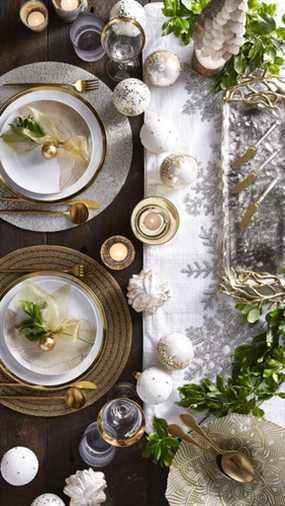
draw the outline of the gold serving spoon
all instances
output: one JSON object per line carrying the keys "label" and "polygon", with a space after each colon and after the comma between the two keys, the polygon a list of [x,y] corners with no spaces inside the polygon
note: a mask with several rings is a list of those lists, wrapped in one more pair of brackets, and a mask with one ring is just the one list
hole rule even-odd
{"label": "gold serving spoon", "polygon": [[233,189],[232,190],[233,193],[238,194],[242,191],[249,187],[252,183],[254,183],[257,178],[259,172],[269,163],[274,159],[279,152],[280,151],[278,151],[274,153],[261,164],[256,170],[252,170],[245,178],[235,185]]}
{"label": "gold serving spoon", "polygon": [[171,424],[169,425],[168,426],[168,432],[171,436],[176,437],[195,446],[200,449],[204,451],[206,449],[201,445],[193,438],[182,430],[182,428],[175,424]]}
{"label": "gold serving spoon", "polygon": [[259,140],[255,145],[253,145],[249,146],[245,152],[240,156],[233,161],[231,165],[233,169],[239,169],[243,165],[249,161],[256,156],[259,145],[261,145],[264,140],[269,136],[276,127],[278,124],[278,122],[275,122]]}
{"label": "gold serving spoon", "polygon": [[180,415],[182,422],[205,439],[216,452],[218,456],[217,460],[223,472],[233,480],[242,483],[249,483],[253,481],[255,474],[254,469],[249,459],[240,452],[236,451],[221,449],[206,432],[201,427],[193,416],[189,413]]}
{"label": "gold serving spoon", "polygon": [[69,207],[67,211],[59,211],[45,210],[39,209],[40,210],[7,209],[0,209],[0,213],[5,214],[14,214],[30,216],[37,216],[41,215],[52,216],[62,216],[67,218],[74,223],[78,225],[85,223],[89,217],[89,210],[87,206],[81,202],[73,204]]}
{"label": "gold serving spoon", "polygon": [[249,225],[251,221],[252,218],[261,205],[264,200],[267,196],[272,190],[278,182],[279,178],[277,177],[272,181],[268,187],[256,201],[251,203],[247,208],[243,217],[240,223],[240,227],[241,231],[245,231]]}
{"label": "gold serving spoon", "polygon": [[24,396],[14,395],[6,396],[0,395],[0,400],[14,400],[47,401],[64,401],[67,406],[71,409],[77,410],[83,408],[87,401],[86,397],[82,390],[75,387],[69,388],[64,396]]}

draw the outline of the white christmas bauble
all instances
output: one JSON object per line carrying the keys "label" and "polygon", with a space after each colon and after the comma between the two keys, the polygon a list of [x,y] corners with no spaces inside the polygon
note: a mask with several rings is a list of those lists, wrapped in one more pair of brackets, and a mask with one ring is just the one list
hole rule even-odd
{"label": "white christmas bauble", "polygon": [[141,129],[140,134],[140,138],[143,145],[146,149],[152,153],[159,154],[165,152],[171,152],[177,150],[179,144],[179,140],[177,132],[174,129],[172,125],[167,118],[163,117],[163,118],[156,114],[152,112],[148,112],[145,122]]}
{"label": "white christmas bauble", "polygon": [[45,493],[36,498],[32,503],[31,506],[65,506],[65,504],[61,498],[54,494],[50,493]]}
{"label": "white christmas bauble", "polygon": [[161,338],[157,345],[157,351],[160,362],[169,369],[173,370],[178,369],[183,369],[187,367],[193,359],[194,355],[193,346],[190,339],[184,335],[175,331],[174,333],[168,335]]}
{"label": "white christmas bauble", "polygon": [[144,76],[147,82],[154,86],[162,87],[169,86],[175,83],[178,78],[181,71],[181,67],[179,59],[176,54],[170,51],[166,50],[157,50],[148,56],[144,64]]}
{"label": "white christmas bauble", "polygon": [[33,451],[28,448],[18,446],[7,451],[4,455],[1,461],[1,474],[4,479],[10,484],[16,486],[23,486],[29,483],[34,479],[37,474],[39,466],[37,457]]}
{"label": "white christmas bauble", "polygon": [[133,78],[128,78],[118,83],[114,90],[113,97],[113,102],[118,111],[122,114],[128,116],[136,116],[142,114],[146,110],[149,105],[151,97],[150,91],[146,84],[144,84],[141,80]]}
{"label": "white christmas bauble", "polygon": [[146,21],[146,16],[144,8],[140,3],[135,0],[119,0],[112,8],[110,12],[110,19],[121,17],[131,18],[136,20],[144,28]]}
{"label": "white christmas bauble", "polygon": [[173,153],[166,157],[163,161],[160,167],[160,176],[163,183],[168,186],[174,189],[182,188],[187,186],[191,184],[193,180],[197,175],[197,168],[198,170],[197,162],[192,156],[184,154],[177,154]]}
{"label": "white christmas bauble", "polygon": [[172,392],[173,388],[173,382],[171,377],[165,372],[155,367],[150,367],[152,368],[147,369],[138,376],[137,383],[136,387],[138,396],[146,403],[154,405],[162,403],[166,401],[170,396]]}

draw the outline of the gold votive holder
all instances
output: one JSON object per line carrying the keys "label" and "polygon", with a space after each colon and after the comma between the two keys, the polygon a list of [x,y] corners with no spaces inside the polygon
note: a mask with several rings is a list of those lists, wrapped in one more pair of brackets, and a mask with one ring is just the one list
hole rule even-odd
{"label": "gold votive holder", "polygon": [[135,258],[135,249],[133,245],[130,240],[123,236],[117,235],[109,238],[103,243],[100,252],[101,258],[104,264],[109,268],[113,270],[122,270],[127,268],[131,265]]}
{"label": "gold votive holder", "polygon": [[151,196],[140,201],[135,207],[132,213],[131,220],[131,225],[133,232],[137,239],[146,244],[153,245],[160,245],[168,242],[174,237],[179,227],[180,223],[179,213],[174,204],[164,197],[156,196]]}
{"label": "gold votive holder", "polygon": [[20,10],[20,18],[25,26],[33,31],[38,32],[45,30],[48,24],[48,9],[42,1],[38,0],[27,0],[22,6]]}
{"label": "gold votive holder", "polygon": [[78,16],[88,10],[88,0],[52,0],[53,5],[56,13],[65,23],[71,23],[76,20]]}

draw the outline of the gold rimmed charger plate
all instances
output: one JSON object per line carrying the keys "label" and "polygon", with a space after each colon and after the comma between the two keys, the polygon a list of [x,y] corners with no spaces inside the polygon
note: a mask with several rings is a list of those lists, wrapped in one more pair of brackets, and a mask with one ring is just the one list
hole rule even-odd
{"label": "gold rimmed charger plate", "polygon": [[0,369],[16,383],[17,383],[23,387],[30,387],[35,388],[36,386],[38,390],[53,392],[66,389],[78,381],[85,379],[87,373],[90,373],[95,368],[96,364],[104,350],[105,343],[108,332],[108,324],[102,303],[96,295],[85,282],[69,274],[47,270],[45,271],[40,271],[18,277],[17,280],[13,281],[4,291],[0,293],[0,300],[15,286],[23,281],[32,279],[33,277],[49,275],[53,275],[60,278],[73,281],[87,293],[96,306],[98,310],[103,323],[104,330],[103,331],[103,342],[101,348],[92,365],[85,371],[74,379],[56,386],[50,386],[31,383],[20,378],[15,374],[10,371],[0,359]]}
{"label": "gold rimmed charger plate", "polygon": [[62,91],[76,98],[86,106],[93,114],[96,118],[101,129],[103,142],[103,153],[97,169],[87,184],[67,197],[61,197],[47,201],[47,200],[36,199],[29,196],[25,195],[18,190],[14,189],[2,173],[0,177],[4,182],[8,189],[14,194],[28,201],[48,205],[57,202],[62,202],[69,200],[77,195],[79,195],[92,185],[96,179],[104,164],[107,151],[107,136],[104,124],[96,110],[89,101],[88,101],[78,93],[70,89],[63,85],[53,86],[45,85],[26,89],[14,95],[5,101],[0,108],[0,117],[8,107],[20,98],[33,92],[47,90],[45,91],[57,90]]}
{"label": "gold rimmed charger plate", "polygon": [[[15,251],[0,259],[0,267],[5,269],[14,268],[29,268],[33,273],[42,268],[48,271],[61,271],[75,264],[84,264],[88,273],[85,283],[91,291],[95,293],[104,310],[106,321],[106,335],[104,344],[101,352],[89,370],[81,376],[80,380],[88,380],[96,383],[98,389],[84,392],[87,399],[86,407],[91,405],[107,393],[118,380],[127,362],[130,353],[132,342],[132,324],[127,302],[118,284],[105,268],[83,253],[67,248],[59,246],[47,246],[43,245],[26,248]],[[43,395],[52,397],[50,401],[10,399],[0,401],[4,405],[15,411],[35,416],[50,417],[74,413],[63,402],[52,399],[55,389],[51,391],[44,390]],[[18,282],[19,276],[12,274],[0,274],[0,297],[5,292],[11,283]],[[1,391],[2,395],[22,394],[28,393],[23,387],[15,388],[11,394],[11,389],[3,387]],[[6,369],[0,368],[0,382],[7,382],[7,376],[15,380]],[[32,393],[40,397],[41,392]],[[63,389],[67,385],[62,385],[58,388]]]}

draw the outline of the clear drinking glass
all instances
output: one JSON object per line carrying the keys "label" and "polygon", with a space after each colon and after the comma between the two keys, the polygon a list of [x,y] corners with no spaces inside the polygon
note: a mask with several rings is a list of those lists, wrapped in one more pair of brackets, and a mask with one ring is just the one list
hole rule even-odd
{"label": "clear drinking glass", "polygon": [[70,38],[75,51],[79,58],[88,62],[94,62],[100,59],[104,55],[105,51],[101,43],[101,33],[104,26],[104,22],[94,14],[88,13],[79,16],[73,23],[70,28]]}
{"label": "clear drinking glass", "polygon": [[113,459],[116,453],[118,447],[122,448],[131,446],[137,443],[143,436],[145,429],[145,424],[144,415],[141,407],[132,399],[125,397],[120,397],[109,401],[103,406],[98,416],[97,422],[90,424],[85,431],[81,440],[79,447],[80,455],[84,462],[93,467],[103,467],[109,464]]}
{"label": "clear drinking glass", "polygon": [[106,71],[110,78],[115,81],[120,81],[129,77],[135,76],[139,68],[138,57],[144,47],[145,41],[145,34],[141,25],[134,19],[123,17],[116,18],[113,18],[103,29],[101,37],[102,45],[109,58],[109,60],[106,66]]}

